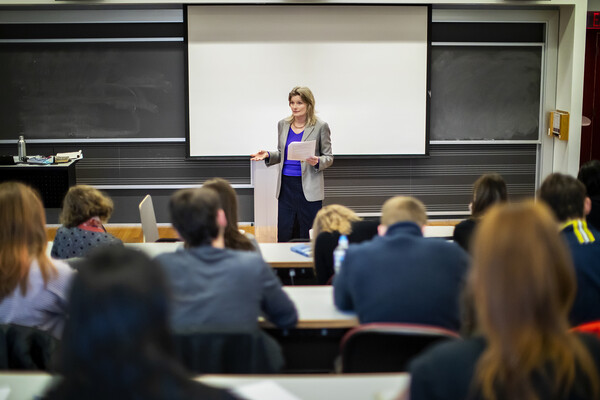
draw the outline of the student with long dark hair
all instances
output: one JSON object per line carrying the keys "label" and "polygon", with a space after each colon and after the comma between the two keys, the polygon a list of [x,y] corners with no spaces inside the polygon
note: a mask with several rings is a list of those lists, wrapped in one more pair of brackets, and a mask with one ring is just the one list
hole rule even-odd
{"label": "student with long dark hair", "polygon": [[231,249],[251,251],[259,251],[258,244],[252,235],[246,234],[239,231],[238,224],[238,204],[236,192],[232,187],[227,180],[220,178],[214,178],[204,182],[203,187],[215,190],[219,196],[222,208],[225,214],[227,220],[227,224],[224,231],[225,247]]}
{"label": "student with long dark hair", "polygon": [[70,295],[69,319],[65,329],[62,345],[62,357],[59,364],[62,380],[46,394],[46,399],[162,399],[166,400],[189,399],[233,399],[234,397],[222,390],[209,387],[191,380],[171,354],[171,335],[168,325],[169,300],[165,279],[158,265],[140,252],[120,247],[97,249],[91,254],[85,266],[75,278]]}
{"label": "student with long dark hair", "polygon": [[469,339],[444,343],[429,350],[411,363],[411,400],[434,399],[483,399],[487,400],[514,399],[524,400],[543,399],[600,399],[600,383],[598,372],[600,365],[600,342],[597,338],[570,332],[567,316],[575,295],[575,275],[566,245],[560,237],[555,219],[548,208],[540,203],[527,202],[493,207],[479,225],[473,244],[473,263],[469,283],[474,296],[478,325],[477,334]]}
{"label": "student with long dark hair", "polygon": [[470,202],[471,217],[457,224],[454,230],[453,237],[453,241],[457,243],[464,249],[469,252],[471,248],[470,244],[474,232],[477,225],[488,208],[497,203],[507,202],[507,190],[505,180],[498,174],[484,174],[476,180],[473,186],[473,196],[471,204]]}

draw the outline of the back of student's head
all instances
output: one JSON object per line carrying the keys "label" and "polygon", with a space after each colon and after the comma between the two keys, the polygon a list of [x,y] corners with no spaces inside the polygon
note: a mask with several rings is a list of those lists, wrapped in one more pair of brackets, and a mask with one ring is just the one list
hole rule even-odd
{"label": "back of student's head", "polygon": [[192,189],[183,189],[176,192],[170,199],[169,206],[171,221],[174,227],[189,246],[209,245],[219,234],[219,227],[217,221],[218,212],[221,206],[218,194],[214,190],[207,188],[194,188]]}
{"label": "back of student's head", "polygon": [[472,216],[477,217],[481,216],[490,206],[496,203],[505,202],[507,199],[507,188],[504,179],[498,174],[484,174],[475,181],[473,188],[473,199],[471,208]]}
{"label": "back of student's head", "polygon": [[144,396],[156,389],[156,394],[161,393],[160,384],[171,378],[168,374],[180,371],[171,360],[171,339],[168,322],[169,300],[165,277],[157,264],[141,252],[120,247],[98,249],[93,251],[73,281],[69,298],[69,314],[62,341],[62,355],[60,366],[64,380],[60,388],[66,398],[102,398],[109,395],[115,395],[119,398],[149,398]]}
{"label": "back of student's head", "polygon": [[71,228],[79,225],[93,217],[99,217],[103,223],[107,222],[111,215],[114,207],[113,202],[108,196],[104,194],[94,187],[86,185],[78,185],[70,187],[63,201],[63,207],[60,216],[60,222],[67,227]]}
{"label": "back of student's head", "polygon": [[352,230],[352,223],[361,220],[354,211],[342,205],[336,204],[328,205],[319,210],[312,225],[313,233],[313,238],[315,238],[322,232],[338,232],[344,235],[349,235]]}
{"label": "back of student's head", "polygon": [[591,160],[583,165],[580,169],[577,178],[585,185],[588,196],[593,197],[600,195],[600,160]]}
{"label": "back of student's head", "polygon": [[559,221],[566,221],[572,219],[578,219],[585,217],[584,207],[586,195],[586,187],[579,181],[571,176],[558,173],[553,173],[546,178],[537,192],[538,197],[550,207]]}
{"label": "back of student's head", "polygon": [[46,253],[47,239],[45,228],[46,221],[44,207],[40,197],[36,191],[29,186],[16,182],[5,182],[0,184],[0,299],[9,294],[20,284],[21,292],[26,294],[28,269],[32,260],[38,260],[45,282],[53,275],[54,269]]}
{"label": "back of student's head", "polygon": [[383,205],[381,220],[382,225],[389,226],[401,222],[413,222],[422,227],[427,223],[426,209],[423,203],[416,199],[416,198],[404,196],[397,196],[387,200]]}
{"label": "back of student's head", "polygon": [[207,181],[203,184],[203,188],[208,188],[213,190],[218,194],[221,206],[225,214],[227,221],[224,234],[225,238],[225,247],[242,250],[255,250],[254,246],[250,240],[238,230],[238,204],[236,192],[227,180],[220,178],[214,178]]}
{"label": "back of student's head", "polygon": [[562,390],[572,385],[577,363],[584,373],[596,380],[597,372],[589,355],[578,339],[569,333],[569,324],[567,318],[575,293],[575,275],[567,247],[561,240],[553,214],[544,204],[531,201],[523,203],[506,204],[492,207],[480,224],[473,243],[473,265],[469,282],[474,298],[479,327],[487,342],[487,346],[477,365],[476,381],[483,394],[483,398],[509,398],[532,399],[535,388],[530,378],[537,372],[551,371],[550,382]]}

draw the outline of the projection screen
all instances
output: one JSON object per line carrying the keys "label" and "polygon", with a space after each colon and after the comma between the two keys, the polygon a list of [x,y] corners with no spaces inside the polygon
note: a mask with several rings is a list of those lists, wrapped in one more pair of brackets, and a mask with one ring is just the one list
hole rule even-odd
{"label": "projection screen", "polygon": [[290,115],[287,96],[293,86],[308,86],[315,95],[317,116],[330,124],[333,155],[424,155],[426,150],[428,69],[428,35],[429,14],[427,6],[312,6],[280,5],[222,6],[203,5],[188,7],[189,129],[188,136],[189,156],[246,156],[260,149],[275,150],[277,145],[277,121]]}

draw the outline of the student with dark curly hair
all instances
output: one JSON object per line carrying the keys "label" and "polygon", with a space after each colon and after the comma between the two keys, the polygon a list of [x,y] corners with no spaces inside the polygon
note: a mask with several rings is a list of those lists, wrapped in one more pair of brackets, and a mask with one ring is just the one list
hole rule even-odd
{"label": "student with dark curly hair", "polygon": [[122,241],[107,232],[103,225],[107,222],[113,211],[113,203],[110,198],[91,186],[85,185],[76,185],[69,189],[64,199],[60,220],[63,226],[58,229],[54,240],[51,255],[54,258],[64,259],[85,256],[92,248],[107,245],[121,245]]}

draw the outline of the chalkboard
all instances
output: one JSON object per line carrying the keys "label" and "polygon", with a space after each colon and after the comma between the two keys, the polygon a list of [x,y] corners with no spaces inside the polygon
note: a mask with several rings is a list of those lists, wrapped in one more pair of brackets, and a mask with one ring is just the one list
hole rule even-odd
{"label": "chalkboard", "polygon": [[183,43],[177,42],[81,43],[62,42],[58,43],[24,43],[0,45],[0,88],[3,92],[0,98],[0,139],[14,139],[22,134],[28,139],[164,138],[185,137],[185,124],[186,120],[184,50]]}
{"label": "chalkboard", "polygon": [[537,140],[539,135],[542,55],[542,46],[433,46],[431,53],[431,140]]}

